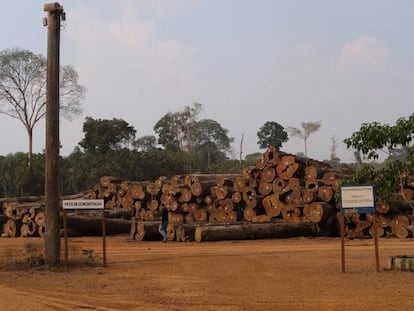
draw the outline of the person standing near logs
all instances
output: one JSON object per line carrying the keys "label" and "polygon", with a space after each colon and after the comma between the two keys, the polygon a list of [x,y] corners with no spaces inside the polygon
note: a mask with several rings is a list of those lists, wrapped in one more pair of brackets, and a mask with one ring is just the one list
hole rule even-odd
{"label": "person standing near logs", "polygon": [[164,206],[162,206],[160,211],[161,217],[161,222],[159,225],[158,230],[162,236],[162,241],[165,242],[167,241],[167,234],[168,216],[168,211],[166,207]]}

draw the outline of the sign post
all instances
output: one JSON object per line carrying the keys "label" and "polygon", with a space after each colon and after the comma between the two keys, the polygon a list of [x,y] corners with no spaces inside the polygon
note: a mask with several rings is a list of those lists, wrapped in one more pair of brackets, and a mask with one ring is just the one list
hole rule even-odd
{"label": "sign post", "polygon": [[340,190],[341,194],[341,213],[339,221],[340,222],[341,234],[342,272],[345,272],[345,247],[344,238],[345,222],[344,215],[356,213],[360,214],[373,213],[374,229],[375,260],[376,262],[376,271],[379,272],[380,267],[378,245],[377,222],[375,207],[374,186],[372,185],[351,185],[349,186],[341,186]]}
{"label": "sign post", "polygon": [[66,263],[68,263],[68,248],[67,225],[67,219],[66,210],[77,209],[83,209],[83,210],[87,209],[91,210],[92,209],[102,209],[102,231],[103,245],[102,243],[103,249],[103,266],[106,267],[106,227],[104,209],[104,200],[100,199],[80,199],[78,200],[63,200],[62,203],[63,213],[64,235],[64,254]]}

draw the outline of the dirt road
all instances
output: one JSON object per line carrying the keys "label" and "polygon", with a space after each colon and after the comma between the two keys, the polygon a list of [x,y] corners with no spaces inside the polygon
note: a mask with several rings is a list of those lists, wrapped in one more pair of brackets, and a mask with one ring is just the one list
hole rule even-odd
{"label": "dirt road", "polygon": [[[414,308],[414,274],[410,272],[385,271],[389,255],[414,255],[414,240],[380,239],[379,246],[381,272],[376,273],[373,240],[346,240],[346,273],[341,272],[341,251],[339,239],[323,238],[318,239],[300,238],[269,240],[208,242],[203,243],[153,242],[137,242],[129,240],[129,236],[112,236],[107,238],[107,267],[101,267],[102,241],[99,237],[69,238],[71,265],[49,270],[42,268],[27,270],[0,270],[0,310],[201,310],[205,311],[216,310],[226,311],[241,310],[249,311],[288,310],[409,310]],[[26,239],[22,238],[12,239],[2,238],[0,242],[0,264],[10,266],[19,258],[41,250],[44,242],[35,238]],[[92,268],[85,264],[93,260]]]}

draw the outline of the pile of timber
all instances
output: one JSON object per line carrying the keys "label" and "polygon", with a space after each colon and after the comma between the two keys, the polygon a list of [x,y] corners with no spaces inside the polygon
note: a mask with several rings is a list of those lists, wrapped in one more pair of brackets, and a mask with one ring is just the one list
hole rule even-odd
{"label": "pile of timber", "polygon": [[[243,236],[269,236],[269,233],[261,234],[257,232],[273,232],[282,230],[300,235],[306,235],[317,230],[320,236],[338,236],[337,214],[339,210],[338,200],[341,182],[352,178],[353,172],[346,165],[334,170],[328,163],[298,157],[278,151],[270,146],[254,166],[245,167],[240,174],[200,174],[176,175],[169,178],[162,176],[153,181],[130,181],[109,176],[102,176],[97,184],[87,191],[65,197],[61,199],[103,199],[107,221],[113,219],[114,233],[127,233],[125,227],[130,224],[129,232],[132,238],[138,240],[149,239],[161,239],[157,230],[160,214],[160,210],[163,206],[169,210],[169,224],[167,229],[170,240],[213,240],[227,235],[230,240],[236,235]],[[0,215],[0,225],[3,224],[3,236],[44,236],[44,197],[1,199],[3,215]],[[412,211],[410,203],[414,198],[414,177],[406,176],[404,183],[404,201],[400,194],[396,195],[396,204],[389,205],[377,201],[377,231],[380,236],[391,235],[403,238],[409,235],[409,215]],[[346,215],[345,222],[346,236],[350,238],[361,238],[373,235],[373,216],[368,215]],[[99,216],[86,212],[84,216],[78,214],[67,216],[73,218],[70,222],[71,229],[81,235],[100,235]],[[114,220],[117,218],[129,220],[121,223]]]}
{"label": "pile of timber", "polygon": [[[0,219],[1,237],[43,237],[45,230],[45,196],[30,196],[28,197],[6,198],[0,198],[0,210],[3,214],[0,214]],[[62,199],[67,199],[88,198],[88,194],[83,192],[73,195],[62,197]]]}
{"label": "pile of timber", "polygon": [[[135,212],[130,234],[132,238],[140,240],[147,236],[151,237],[152,233],[157,234],[156,230],[145,222],[153,222],[158,219],[160,207],[165,206],[169,211],[169,227],[167,231],[170,239],[182,240],[187,238],[197,240],[194,236],[195,232],[217,231],[221,223],[229,233],[232,224],[249,223],[259,224],[266,223],[282,223],[311,228],[316,223],[323,234],[336,235],[334,221],[336,221],[336,201],[342,179],[351,178],[352,172],[348,170],[333,170],[327,163],[310,160],[306,160],[290,155],[279,152],[274,148],[268,148],[261,159],[253,166],[244,168],[240,175],[225,176],[219,175],[197,175],[175,176],[170,179],[164,178],[158,180],[145,191],[143,186],[141,198],[133,201]],[[183,234],[183,230],[190,232]]]}
{"label": "pile of timber", "polygon": [[15,198],[1,199],[3,217],[0,217],[0,223],[3,227],[2,236],[13,237],[19,236],[24,237],[39,236],[43,236],[45,231],[44,202],[41,197],[28,197],[24,198]]}

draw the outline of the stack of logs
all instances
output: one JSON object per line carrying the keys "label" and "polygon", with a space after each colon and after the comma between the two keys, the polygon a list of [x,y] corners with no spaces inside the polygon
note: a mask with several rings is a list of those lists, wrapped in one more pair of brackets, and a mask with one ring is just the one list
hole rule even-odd
{"label": "stack of logs", "polygon": [[[337,214],[339,210],[339,194],[341,182],[352,177],[353,172],[344,166],[340,169],[334,169],[326,163],[298,157],[280,152],[270,146],[254,166],[245,167],[240,174],[216,175],[197,174],[187,175],[177,175],[170,178],[162,176],[154,181],[128,181],[108,176],[101,177],[100,182],[89,191],[73,195],[72,198],[104,199],[106,210],[122,211],[132,217],[131,237],[140,241],[152,230],[156,234],[156,225],[159,221],[160,209],[164,207],[169,210],[169,220],[168,233],[170,239],[185,240],[193,235],[196,227],[201,225],[230,224],[243,224],[247,223],[258,224],[281,222],[285,224],[316,224],[320,230],[320,235],[338,235]],[[44,229],[43,199],[33,203],[3,202],[3,214],[9,218],[3,226],[3,235],[12,236],[19,236],[43,235]],[[381,202],[377,202],[376,210],[379,215],[377,225],[379,237],[392,234],[403,239],[408,236],[409,216]],[[362,238],[373,234],[373,215],[345,215],[345,227],[347,238]],[[413,201],[414,193],[414,176],[406,176],[404,186],[406,198]],[[191,228],[191,233],[184,232],[184,227]]]}
{"label": "stack of logs", "polygon": [[22,203],[15,201],[4,201],[2,207],[3,215],[7,217],[3,226],[3,231],[2,236],[14,237],[18,236],[25,237],[39,236],[43,237],[45,230],[45,219],[43,202],[40,201],[36,202],[29,202]]}
{"label": "stack of logs", "polygon": [[[45,230],[45,214],[44,210],[45,204],[45,196],[29,196],[31,197],[7,198],[0,198],[0,203],[2,214],[0,214],[0,229],[2,227],[1,237],[43,237]],[[62,199],[89,199],[92,192],[88,191],[88,192],[62,197]]]}

